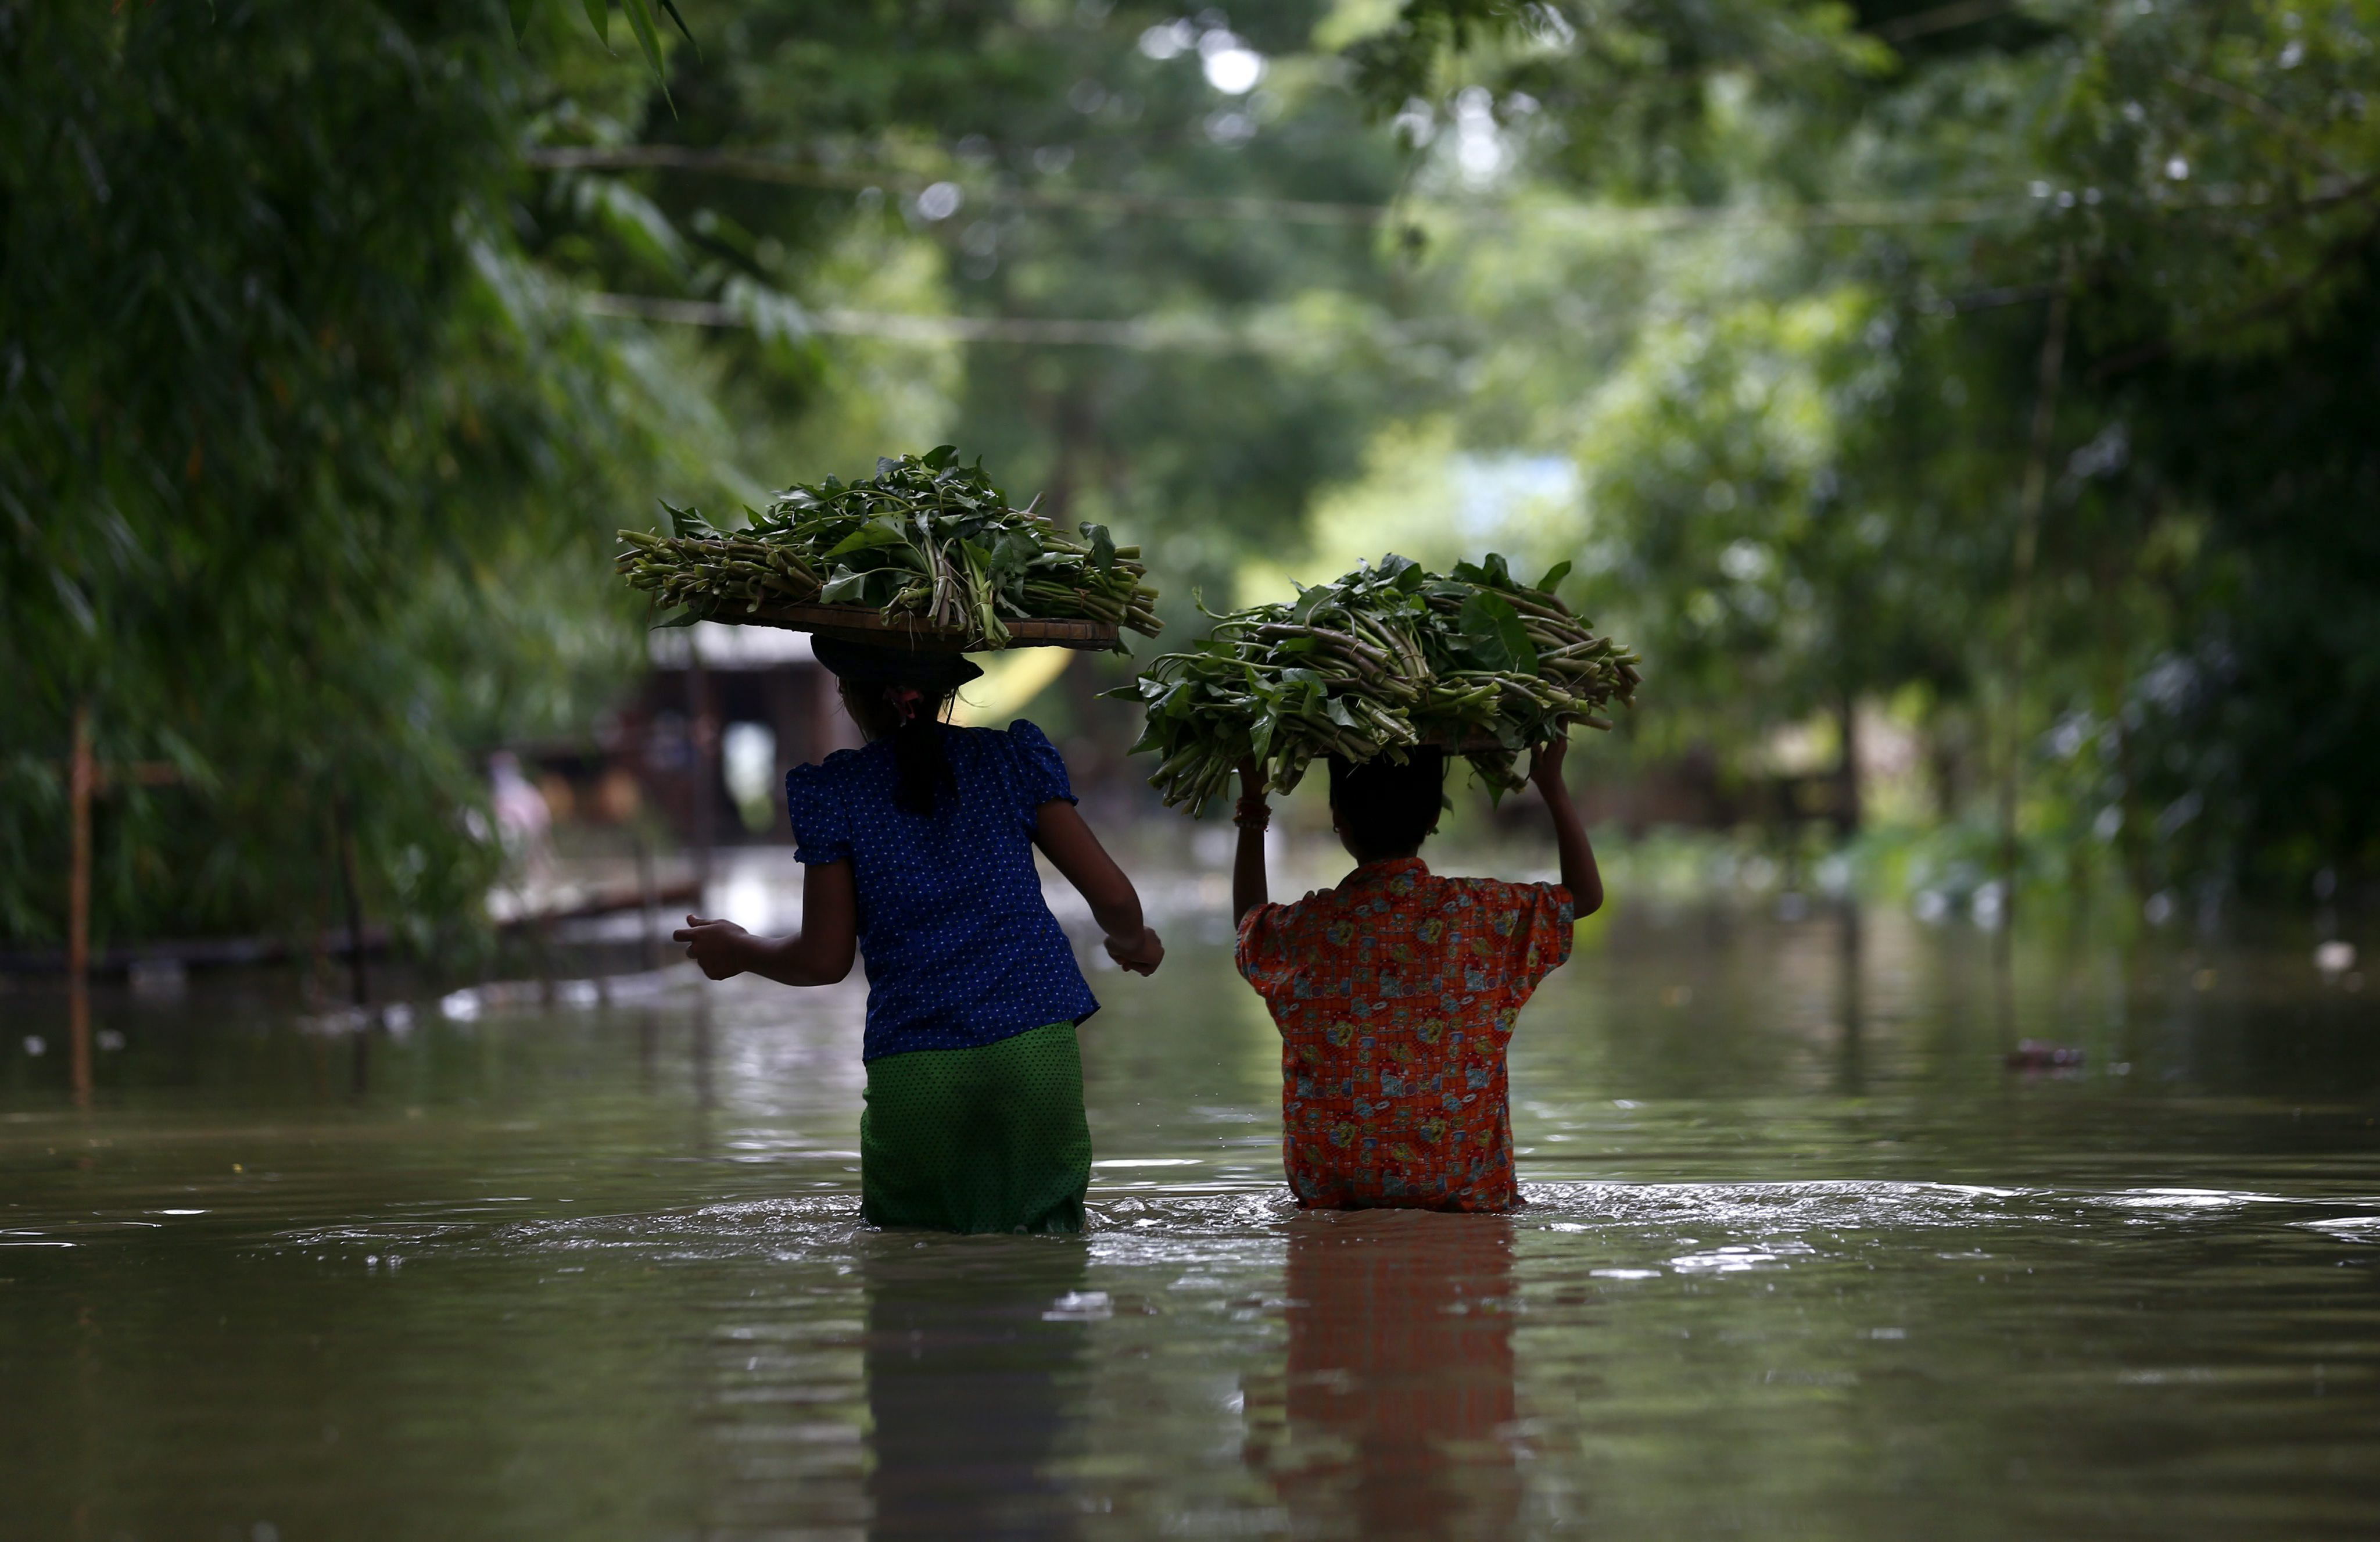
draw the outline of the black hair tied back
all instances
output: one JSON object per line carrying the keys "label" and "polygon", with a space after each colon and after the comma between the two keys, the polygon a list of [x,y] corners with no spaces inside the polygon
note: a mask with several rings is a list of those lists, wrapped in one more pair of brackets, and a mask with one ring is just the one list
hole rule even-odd
{"label": "black hair tied back", "polygon": [[948,699],[911,695],[905,703],[900,687],[884,690],[885,706],[900,724],[892,736],[897,776],[895,805],[905,812],[929,817],[933,814],[938,792],[946,786],[955,790],[955,778],[947,755],[940,711]]}
{"label": "black hair tied back", "polygon": [[1363,861],[1415,851],[1436,828],[1442,808],[1446,757],[1439,749],[1424,747],[1412,750],[1402,764],[1382,756],[1357,765],[1334,753],[1329,761],[1331,806],[1342,826]]}
{"label": "black hair tied back", "polygon": [[930,818],[942,788],[956,791],[955,776],[949,760],[941,718],[962,684],[981,676],[981,669],[958,655],[901,649],[855,642],[822,633],[811,640],[815,656],[839,680],[847,710],[870,741],[891,738],[897,776],[894,806],[907,813]]}

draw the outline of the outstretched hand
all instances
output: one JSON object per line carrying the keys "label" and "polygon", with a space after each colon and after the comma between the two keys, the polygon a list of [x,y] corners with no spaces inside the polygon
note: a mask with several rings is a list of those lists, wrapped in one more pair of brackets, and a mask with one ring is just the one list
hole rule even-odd
{"label": "outstretched hand", "polygon": [[1162,961],[1164,950],[1161,940],[1154,930],[1144,925],[1136,937],[1121,937],[1111,935],[1106,937],[1105,945],[1110,957],[1124,971],[1146,976],[1153,974]]}
{"label": "outstretched hand", "polygon": [[744,972],[749,962],[748,943],[751,935],[741,925],[724,919],[703,919],[690,913],[686,917],[686,926],[673,933],[673,940],[687,944],[686,954],[710,980],[723,980]]}

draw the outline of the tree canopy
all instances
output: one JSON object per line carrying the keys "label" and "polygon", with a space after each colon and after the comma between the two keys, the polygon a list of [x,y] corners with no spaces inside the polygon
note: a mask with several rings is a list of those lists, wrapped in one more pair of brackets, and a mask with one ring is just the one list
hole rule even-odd
{"label": "tree canopy", "polygon": [[56,936],[68,724],[87,706],[105,765],[169,764],[178,786],[114,785],[105,801],[101,921],[115,935],[310,925],[327,905],[333,824],[357,831],[376,908],[426,937],[472,907],[495,858],[469,831],[479,753],[511,737],[582,727],[641,657],[637,607],[604,577],[608,531],[665,497],[713,507],[943,441],[1144,544],[1183,625],[1192,587],[1252,590],[1399,545],[1433,562],[1499,545],[1538,566],[1573,558],[1570,596],[1644,645],[1648,680],[1636,743],[1748,757],[1781,725],[1889,704],[1952,765],[1942,817],[1983,817],[1972,791],[2018,745],[2033,846],[2107,854],[2136,885],[2294,887],[2316,868],[2371,872],[2380,853],[2375,386],[2374,3],[1441,0],[1208,9],[1030,0],[919,6],[799,0],[604,6],[164,0],[124,7],[1,5],[0,658],[22,685],[0,701],[0,927],[19,939]]}
{"label": "tree canopy", "polygon": [[[2369,5],[1925,4],[1503,5],[1496,0],[1410,0],[1389,27],[1351,49],[1376,110],[1435,125],[1470,104],[1540,177],[1596,201],[1623,230],[1630,210],[1662,209],[1668,268],[1648,281],[1600,252],[1547,286],[1587,303],[1571,339],[1512,330],[1501,379],[1560,382],[1530,409],[1541,443],[1578,445],[1588,489],[1575,531],[1606,577],[1597,603],[1642,614],[1651,656],[1717,710],[1800,714],[1828,689],[1850,697],[1918,689],[1937,714],[1986,706],[2020,726],[2040,784],[2119,847],[2135,881],[2294,887],[2312,869],[2374,864],[2372,747],[2380,738],[2371,661],[2374,540],[2362,509],[2380,487],[2369,405],[2380,140],[2371,109],[2375,13]],[[1548,354],[1593,337],[1602,379],[1557,370]]]}

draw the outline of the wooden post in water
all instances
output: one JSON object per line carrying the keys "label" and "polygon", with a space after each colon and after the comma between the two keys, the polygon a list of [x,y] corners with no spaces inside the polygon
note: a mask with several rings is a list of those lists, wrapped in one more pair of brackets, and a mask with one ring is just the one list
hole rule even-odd
{"label": "wooden post in water", "polygon": [[[334,834],[346,913],[352,1002],[359,1011],[366,1007],[369,998],[363,916],[354,838],[347,796],[339,793],[333,802]],[[370,1025],[369,1020],[358,1022],[352,1038],[351,1094],[360,1099],[369,1089]]]}
{"label": "wooden post in water", "polygon": [[715,813],[714,785],[718,776],[717,755],[719,733],[713,716],[710,684],[694,628],[685,632],[687,648],[687,718],[692,756],[692,795],[693,852],[698,895],[695,904],[698,913],[707,902],[710,877]]}
{"label": "wooden post in water", "polygon": [[92,804],[96,777],[91,711],[88,702],[78,704],[74,712],[69,771],[70,845],[67,955],[71,1086],[77,1103],[89,1103],[94,1081],[89,994],[90,933],[92,868]]}
{"label": "wooden post in water", "polygon": [[634,829],[634,852],[637,868],[640,918],[639,932],[639,966],[648,973],[659,968],[659,941],[657,924],[657,887],[651,840],[640,823]]}
{"label": "wooden post in water", "polygon": [[364,917],[360,896],[357,856],[347,799],[342,794],[334,799],[334,825],[347,924],[352,1001],[358,1009],[367,1005],[369,997],[365,956]]}

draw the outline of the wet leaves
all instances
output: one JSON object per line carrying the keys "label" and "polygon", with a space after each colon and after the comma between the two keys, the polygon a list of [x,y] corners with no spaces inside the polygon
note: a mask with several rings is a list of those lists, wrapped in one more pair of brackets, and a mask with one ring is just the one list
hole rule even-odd
{"label": "wet leaves", "polygon": [[657,625],[676,626],[705,618],[731,622],[754,619],[774,604],[863,605],[961,632],[970,648],[1001,648],[1012,641],[1006,619],[1092,619],[1155,635],[1161,626],[1152,608],[1159,591],[1145,582],[1137,547],[1117,546],[1106,526],[1087,523],[1071,538],[1031,511],[1015,509],[980,467],[959,465],[956,447],[945,444],[924,455],[879,458],[876,476],[846,483],[831,475],[819,483],[791,485],[737,531],[722,532],[696,511],[663,503],[669,535],[621,530],[617,570],[671,609]]}
{"label": "wet leaves", "polygon": [[1500,554],[1438,576],[1394,553],[1329,583],[1303,589],[1293,602],[1256,606],[1221,616],[1209,637],[1187,651],[1161,655],[1123,695],[1144,703],[1148,725],[1135,751],[1158,753],[1161,760],[1151,780],[1170,804],[1199,805],[1225,791],[1240,761],[1255,759],[1274,786],[1293,788],[1315,755],[1337,753],[1360,763],[1383,753],[1400,761],[1414,748],[1431,744],[1463,753],[1493,789],[1518,788],[1518,753],[1564,735],[1574,722],[1609,728],[1601,710],[1613,699],[1630,703],[1639,678],[1637,655],[1596,633],[1546,588],[1521,586]]}

